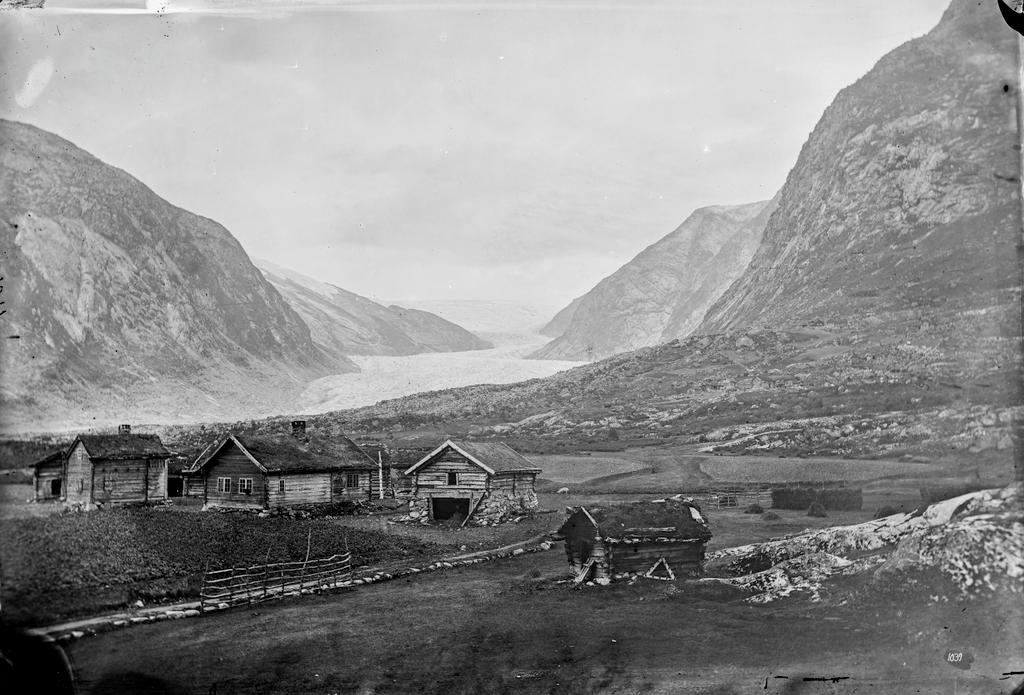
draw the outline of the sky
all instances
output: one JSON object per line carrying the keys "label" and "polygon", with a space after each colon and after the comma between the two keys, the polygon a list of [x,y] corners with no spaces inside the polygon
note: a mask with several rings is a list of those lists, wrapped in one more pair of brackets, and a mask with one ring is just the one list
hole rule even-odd
{"label": "sky", "polygon": [[811,129],[838,91],[861,76],[886,52],[935,26],[947,3],[943,0],[787,0],[580,2],[306,2],[300,9],[280,0],[253,5],[233,0],[148,0],[51,0],[45,9],[0,13],[0,115],[51,131],[141,180],[166,200],[223,224],[251,254],[375,299],[500,299],[557,308],[577,297],[705,205],[745,203],[769,198],[781,187]]}

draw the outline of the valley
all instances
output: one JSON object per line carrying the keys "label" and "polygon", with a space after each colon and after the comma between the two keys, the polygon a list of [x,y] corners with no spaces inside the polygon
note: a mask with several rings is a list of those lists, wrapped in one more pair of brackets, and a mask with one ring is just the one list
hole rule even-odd
{"label": "valley", "polygon": [[527,359],[527,355],[545,342],[541,336],[532,335],[488,334],[480,331],[496,343],[496,347],[458,352],[433,352],[407,356],[354,356],[350,358],[359,368],[358,372],[328,376],[312,381],[299,396],[294,407],[297,413],[318,413],[360,407],[413,394],[479,384],[506,384],[545,377],[579,365],[571,361],[542,361]]}

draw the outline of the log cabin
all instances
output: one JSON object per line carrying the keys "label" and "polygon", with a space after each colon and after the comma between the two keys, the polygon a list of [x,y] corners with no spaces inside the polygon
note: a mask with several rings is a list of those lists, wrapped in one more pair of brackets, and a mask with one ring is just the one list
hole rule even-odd
{"label": "log cabin", "polygon": [[449,439],[406,470],[404,474],[412,481],[412,490],[409,505],[411,519],[424,522],[461,518],[464,525],[472,519],[475,525],[497,523],[533,510],[538,506],[535,488],[535,480],[541,469],[504,443],[457,441]]}
{"label": "log cabin", "polygon": [[59,501],[63,495],[65,451],[55,450],[32,463],[34,498],[37,502],[52,501]]}
{"label": "log cabin", "polygon": [[167,462],[171,455],[156,435],[132,434],[130,426],[120,424],[118,434],[79,435],[72,444],[64,461],[61,499],[69,507],[91,509],[109,504],[158,502],[166,499]]}
{"label": "log cabin", "polygon": [[564,540],[567,557],[577,585],[591,578],[602,585],[613,579],[636,576],[673,580],[682,575],[698,576],[702,573],[706,543],[712,537],[709,527],[697,504],[682,500],[666,500],[619,505],[605,508],[569,508],[569,516],[557,532]]}
{"label": "log cabin", "polygon": [[235,509],[268,510],[290,508],[305,508],[368,499],[372,497],[378,465],[352,441],[343,437],[328,440],[307,436],[304,421],[294,421],[292,435],[281,433],[257,436],[229,434],[207,449],[186,473],[190,495],[201,491],[205,509]]}

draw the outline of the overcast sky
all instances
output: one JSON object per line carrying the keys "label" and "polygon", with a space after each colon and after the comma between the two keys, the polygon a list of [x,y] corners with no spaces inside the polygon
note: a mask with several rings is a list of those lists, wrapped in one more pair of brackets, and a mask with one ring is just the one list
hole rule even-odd
{"label": "overcast sky", "polygon": [[364,295],[389,299],[504,299],[560,306],[676,227],[695,207],[769,199],[782,184],[811,128],[838,90],[860,77],[887,51],[933,27],[947,4],[944,0],[767,0],[592,3],[355,3],[343,8],[290,10],[285,3],[264,3],[261,11],[226,0],[191,0],[192,12],[154,0],[172,12],[144,13],[145,4],[126,0],[49,0],[47,10],[0,13],[0,116],[47,128],[138,178],[166,200],[224,224],[250,253]]}

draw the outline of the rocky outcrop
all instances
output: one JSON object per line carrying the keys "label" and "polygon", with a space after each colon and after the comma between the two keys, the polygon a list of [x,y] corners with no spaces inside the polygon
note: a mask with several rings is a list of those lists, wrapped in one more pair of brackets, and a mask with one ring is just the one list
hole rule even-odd
{"label": "rocky outcrop", "polygon": [[774,209],[773,200],[739,206],[715,206],[698,209],[674,231],[648,248],[559,313],[543,330],[549,335],[564,326],[559,336],[532,356],[541,359],[592,360],[686,336],[698,326],[706,310],[745,269],[759,242],[766,222]]}
{"label": "rocky outcrop", "polygon": [[349,355],[407,355],[428,352],[449,352],[485,349],[493,346],[459,326],[429,312],[392,305],[386,306],[333,285],[322,282],[263,260],[256,260],[257,265],[266,278],[305,321],[316,344],[332,354]]}
{"label": "rocky outcrop", "polygon": [[23,418],[39,427],[47,416],[64,425],[151,415],[192,417],[204,413],[219,414],[275,408],[313,377],[355,368],[342,358],[328,356],[314,345],[307,327],[252,264],[239,243],[220,224],[171,205],[128,174],[102,162],[58,136],[19,122],[0,121],[0,251],[4,259],[5,332],[2,350],[4,424]]}
{"label": "rocky outcrop", "polygon": [[859,575],[868,585],[868,591],[915,585],[947,587],[955,596],[935,595],[934,600],[960,599],[1001,594],[1024,595],[1024,499],[1021,482],[1004,488],[975,492],[949,499],[908,514],[898,514],[857,525],[827,528],[766,542],[721,550],[708,555],[707,571],[724,576],[715,579],[749,590],[748,602],[767,602],[794,595],[804,595],[815,601],[821,598],[833,576]]}
{"label": "rocky outcrop", "polygon": [[979,337],[966,317],[973,311],[990,311],[984,335],[1013,335],[1019,315],[1019,281],[1016,247],[1020,219],[1018,143],[1014,113],[1020,87],[1015,65],[1016,38],[990,6],[970,0],[954,0],[935,29],[885,55],[869,73],[837,95],[810,135],[779,196],[778,209],[768,223],[759,247],[743,276],[709,309],[699,331],[706,333],[822,322],[880,333],[887,330],[934,331],[974,343]]}

